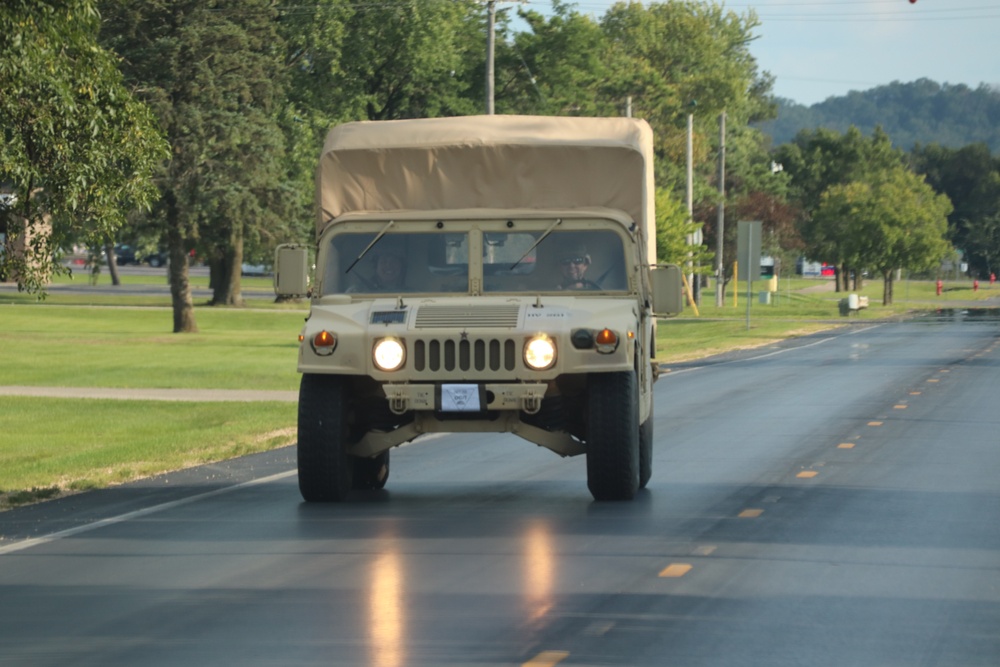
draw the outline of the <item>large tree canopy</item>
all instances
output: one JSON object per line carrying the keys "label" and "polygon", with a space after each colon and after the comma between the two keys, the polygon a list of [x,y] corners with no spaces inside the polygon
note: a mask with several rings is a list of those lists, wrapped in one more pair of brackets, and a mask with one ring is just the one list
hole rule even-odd
{"label": "large tree canopy", "polygon": [[151,177],[155,164],[165,156],[166,146],[149,109],[124,85],[115,55],[97,45],[99,14],[91,0],[7,0],[0,9],[0,179],[11,185],[17,204],[1,213],[0,232],[5,234],[6,251],[0,255],[0,272],[14,277],[22,289],[41,291],[50,272],[59,269],[56,252],[68,239],[78,238],[91,245],[102,245],[111,239],[131,209],[147,206],[156,197]]}
{"label": "large tree canopy", "polygon": [[867,180],[832,186],[824,193],[815,215],[817,228],[835,230],[844,255],[850,258],[852,267],[875,269],[884,279],[883,304],[892,304],[894,270],[902,268],[920,270],[933,267],[942,260],[950,247],[946,239],[947,217],[952,208],[948,198],[935,192],[920,176],[899,165],[880,173],[870,174]]}

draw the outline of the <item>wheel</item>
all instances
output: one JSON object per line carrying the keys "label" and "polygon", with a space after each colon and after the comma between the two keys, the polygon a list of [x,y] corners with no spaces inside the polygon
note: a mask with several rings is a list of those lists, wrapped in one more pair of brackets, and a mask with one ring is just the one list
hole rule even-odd
{"label": "wheel", "polygon": [[375,490],[384,488],[389,476],[390,465],[390,451],[388,450],[371,458],[356,458],[352,459],[353,467],[353,489]]}
{"label": "wheel", "polygon": [[592,374],[588,380],[586,445],[588,487],[596,501],[619,500],[632,500],[639,486],[639,454],[638,391],[635,371]]}
{"label": "wheel", "polygon": [[348,438],[347,410],[345,380],[342,376],[305,374],[301,379],[298,412],[298,442],[297,446],[299,487],[302,497],[309,502],[343,501],[352,487],[353,459],[347,454]]}
{"label": "wheel", "polygon": [[639,426],[639,488],[645,488],[651,477],[652,471],[653,441],[653,422],[652,405],[650,412],[646,421]]}
{"label": "wheel", "polygon": [[149,265],[154,268],[159,268],[162,264],[161,260],[158,256],[154,256],[149,259]]}

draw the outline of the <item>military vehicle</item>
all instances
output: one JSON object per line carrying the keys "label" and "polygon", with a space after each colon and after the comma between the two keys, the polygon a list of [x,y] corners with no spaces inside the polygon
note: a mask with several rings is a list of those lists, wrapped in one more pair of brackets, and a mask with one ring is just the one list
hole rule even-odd
{"label": "military vehicle", "polygon": [[[298,482],[306,501],[342,501],[354,489],[382,488],[388,478],[390,449],[429,433],[509,432],[563,456],[586,455],[588,488],[596,500],[628,500],[649,481],[652,466],[656,317],[677,314],[683,306],[680,269],[656,266],[652,132],[647,122],[629,118],[583,118],[512,116],[468,117],[347,123],[328,134],[317,169],[317,247],[283,246],[276,251],[275,284],[279,295],[310,295],[310,312],[300,336],[298,370],[302,373],[298,412]],[[315,250],[315,280],[308,281]]]}

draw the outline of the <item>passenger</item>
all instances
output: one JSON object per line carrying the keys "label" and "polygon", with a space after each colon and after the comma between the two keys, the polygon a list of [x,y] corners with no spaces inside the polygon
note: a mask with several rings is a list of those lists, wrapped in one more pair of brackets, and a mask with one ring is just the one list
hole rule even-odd
{"label": "passenger", "polygon": [[581,244],[569,244],[559,255],[559,260],[561,279],[558,288],[562,290],[593,290],[600,289],[599,285],[584,277],[591,263],[591,259],[585,246]]}

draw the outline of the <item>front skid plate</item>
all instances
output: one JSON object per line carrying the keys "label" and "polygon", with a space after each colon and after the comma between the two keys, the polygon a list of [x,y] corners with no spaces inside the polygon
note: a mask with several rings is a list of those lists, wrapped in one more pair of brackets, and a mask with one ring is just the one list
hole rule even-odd
{"label": "front skid plate", "polygon": [[585,453],[585,445],[565,432],[550,431],[521,422],[518,411],[503,411],[495,420],[451,420],[443,421],[436,418],[433,412],[418,411],[415,415],[414,421],[390,432],[371,431],[365,434],[360,441],[350,447],[349,453],[356,456],[370,457],[428,433],[508,432],[544,447],[562,456],[573,456]]}

